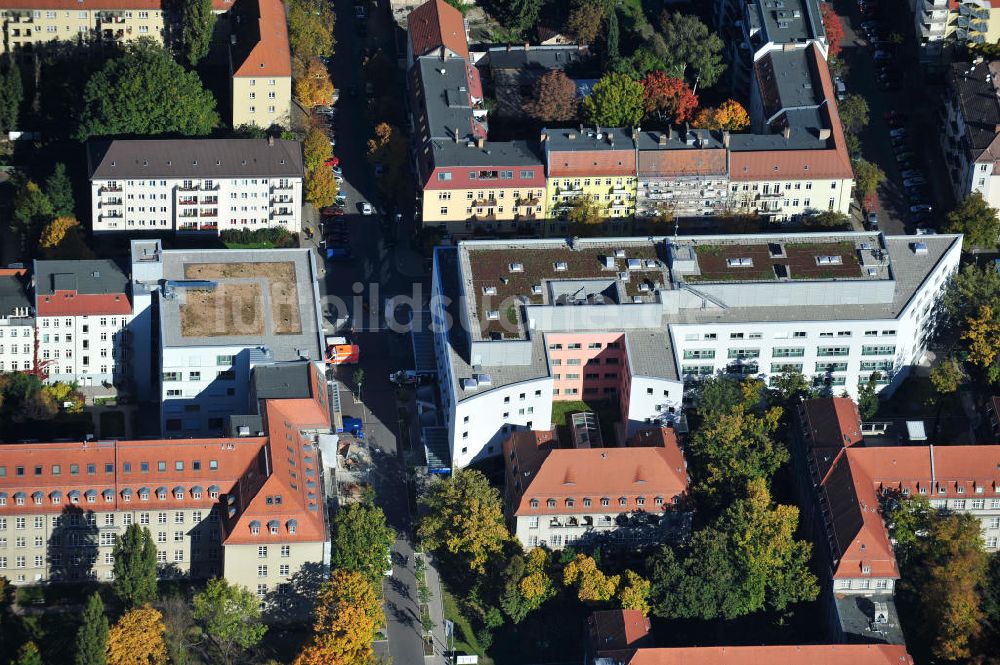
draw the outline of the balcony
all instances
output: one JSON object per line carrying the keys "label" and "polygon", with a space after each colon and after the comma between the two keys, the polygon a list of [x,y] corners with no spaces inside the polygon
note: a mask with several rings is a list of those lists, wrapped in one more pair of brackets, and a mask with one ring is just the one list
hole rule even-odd
{"label": "balcony", "polygon": [[179,213],[178,217],[183,218],[194,218],[198,217],[198,212],[194,209],[188,209]]}
{"label": "balcony", "polygon": [[103,186],[99,188],[98,193],[102,195],[106,193],[120,193],[123,191],[121,186]]}
{"label": "balcony", "polygon": [[285,195],[281,195],[279,196],[275,196],[271,197],[270,203],[272,204],[292,203],[292,197]]}
{"label": "balcony", "polygon": [[218,210],[214,208],[212,209],[206,209],[201,211],[200,214],[201,217],[218,217]]}
{"label": "balcony", "polygon": [[218,229],[218,222],[210,222],[208,223],[202,223],[199,228],[202,230],[210,230],[214,231]]}
{"label": "balcony", "polygon": [[179,205],[198,205],[198,198],[183,198],[178,201]]}
{"label": "balcony", "polygon": [[188,192],[193,191],[198,191],[201,189],[200,185],[193,184],[187,185],[183,184],[177,188],[179,192],[180,191]]}
{"label": "balcony", "polygon": [[200,205],[218,205],[218,196],[205,196],[200,198]]}
{"label": "balcony", "polygon": [[105,213],[101,213],[99,216],[100,219],[119,219],[123,218],[123,213],[120,211],[110,211]]}
{"label": "balcony", "polygon": [[192,231],[197,230],[197,223],[187,222],[186,223],[182,223],[178,225],[178,231]]}
{"label": "balcony", "polygon": [[271,185],[271,191],[280,190],[290,190],[294,188],[290,182],[280,182]]}
{"label": "balcony", "polygon": [[518,198],[516,201],[516,206],[527,206],[532,207],[540,205],[541,203],[540,199],[532,197],[533,198]]}
{"label": "balcony", "polygon": [[101,200],[98,201],[98,208],[109,206],[122,206],[122,199],[118,198],[113,199]]}

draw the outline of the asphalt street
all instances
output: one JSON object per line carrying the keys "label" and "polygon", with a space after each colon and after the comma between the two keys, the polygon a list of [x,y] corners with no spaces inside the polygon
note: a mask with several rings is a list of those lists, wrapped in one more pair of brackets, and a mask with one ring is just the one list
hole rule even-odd
{"label": "asphalt street", "polygon": [[[335,53],[329,65],[333,83],[340,93],[334,125],[338,142],[333,152],[339,158],[345,179],[340,188],[347,198],[347,213],[343,218],[348,226],[353,257],[348,261],[327,263],[321,253],[318,258],[327,268],[321,289],[328,332],[336,332],[336,322],[348,319],[341,332],[347,332],[360,347],[359,365],[338,367],[337,378],[346,386],[340,397],[345,415],[359,417],[365,422],[366,439],[376,466],[372,476],[376,499],[399,536],[393,550],[393,575],[385,577],[384,587],[388,640],[375,643],[379,656],[390,656],[395,664],[424,663],[420,615],[413,564],[412,530],[402,446],[397,446],[399,410],[394,387],[389,381],[390,372],[413,367],[410,335],[387,329],[384,313],[384,301],[397,295],[411,295],[415,284],[428,283],[429,279],[413,268],[422,262],[409,251],[411,213],[404,211],[404,228],[397,230],[398,243],[386,243],[378,216],[360,214],[360,202],[365,201],[380,209],[374,172],[366,157],[367,140],[372,135],[372,123],[368,115],[361,68],[365,38],[359,34],[353,0],[336,0]],[[368,37],[392,53],[387,1],[377,5],[366,1]],[[364,371],[360,403],[353,398],[354,376],[357,369]],[[320,233],[316,233],[311,242],[319,254]],[[408,266],[408,276],[397,267]]]}

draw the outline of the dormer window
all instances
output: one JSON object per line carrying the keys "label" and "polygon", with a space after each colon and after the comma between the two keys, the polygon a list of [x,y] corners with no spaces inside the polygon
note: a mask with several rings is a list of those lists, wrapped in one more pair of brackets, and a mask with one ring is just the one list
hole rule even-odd
{"label": "dormer window", "polygon": [[664,500],[662,496],[656,496],[654,500],[654,504],[658,506],[659,506],[663,505],[664,501]]}
{"label": "dormer window", "polygon": [[964,494],[965,492],[965,487],[960,485],[957,488],[957,493],[960,494]]}
{"label": "dormer window", "polygon": [[627,505],[628,501],[627,497],[620,497],[619,500],[619,505],[623,507]]}
{"label": "dormer window", "polygon": [[547,500],[547,508],[552,509],[556,508],[556,500],[551,498]]}
{"label": "dormer window", "polygon": [[592,502],[590,498],[584,498],[583,501],[583,507],[587,508],[591,507]]}
{"label": "dormer window", "polygon": [[645,498],[643,497],[638,497],[636,500],[636,504],[639,506],[644,506],[645,502]]}
{"label": "dormer window", "polygon": [[604,507],[608,507],[610,504],[610,499],[607,497],[602,497],[601,500],[601,506]]}
{"label": "dormer window", "polygon": [[531,499],[530,502],[530,507],[533,509],[538,509],[539,507],[539,501],[536,499]]}
{"label": "dormer window", "polygon": [[260,522],[256,520],[252,520],[249,525],[250,531],[252,535],[259,535],[260,531]]}
{"label": "dormer window", "polygon": [[570,498],[567,498],[565,502],[566,503],[566,507],[571,509],[575,507],[575,503],[574,499]]}
{"label": "dormer window", "polygon": [[862,574],[863,574],[867,575],[871,573],[871,570],[869,565],[865,564],[866,565],[862,565]]}

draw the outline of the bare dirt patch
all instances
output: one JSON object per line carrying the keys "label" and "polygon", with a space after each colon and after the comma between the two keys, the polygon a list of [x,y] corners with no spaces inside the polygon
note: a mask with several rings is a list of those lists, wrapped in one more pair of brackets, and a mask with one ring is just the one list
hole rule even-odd
{"label": "bare dirt patch", "polygon": [[[255,262],[251,263],[193,263],[184,265],[185,279],[221,280],[232,279],[260,279],[266,281],[270,303],[273,334],[300,334],[302,329],[294,262]],[[263,328],[260,333],[244,332],[221,332],[217,335],[234,334],[264,334]],[[258,288],[257,294],[259,310],[260,293]],[[230,283],[223,286],[235,286]]]}
{"label": "bare dirt patch", "polygon": [[186,301],[180,308],[182,335],[188,337],[249,336],[264,335],[265,331],[262,308],[263,304],[259,283],[237,283],[235,284],[220,284],[215,290],[188,290],[185,295]]}

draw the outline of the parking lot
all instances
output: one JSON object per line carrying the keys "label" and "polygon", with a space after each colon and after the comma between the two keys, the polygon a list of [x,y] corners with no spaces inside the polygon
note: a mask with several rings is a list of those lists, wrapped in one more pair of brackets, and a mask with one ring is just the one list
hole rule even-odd
{"label": "parking lot", "polygon": [[919,55],[913,35],[913,17],[909,11],[895,3],[869,1],[841,0],[833,4],[844,23],[845,33],[843,56],[848,68],[844,78],[848,94],[859,94],[867,100],[870,111],[870,123],[860,136],[863,157],[881,168],[888,178],[878,189],[877,203],[879,228],[888,234],[923,233],[939,227],[942,221],[941,211],[952,208],[951,194],[947,182],[928,177],[941,162],[937,122],[940,86],[927,79],[919,63]]}

